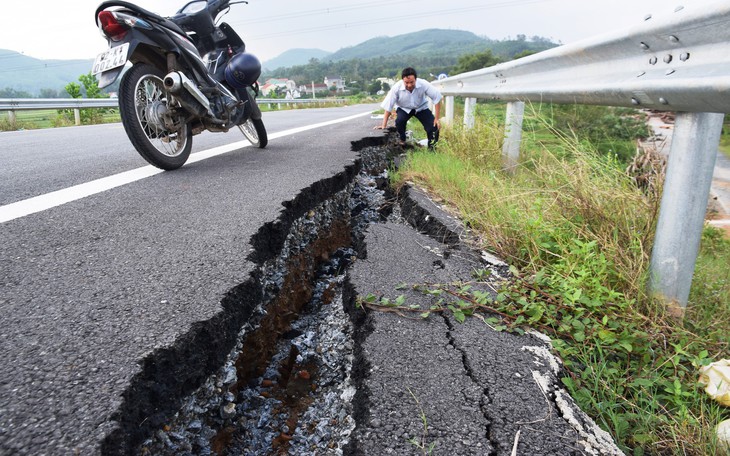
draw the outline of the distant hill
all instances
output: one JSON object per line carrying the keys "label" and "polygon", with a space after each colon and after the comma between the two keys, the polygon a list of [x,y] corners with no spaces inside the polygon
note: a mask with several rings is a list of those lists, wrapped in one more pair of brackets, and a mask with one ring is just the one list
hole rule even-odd
{"label": "distant hill", "polygon": [[78,82],[78,77],[89,72],[93,64],[93,59],[81,60],[42,60],[27,56],[11,50],[0,49],[0,90],[8,88],[29,93],[33,96],[38,96],[43,88],[65,93],[64,88],[67,83],[74,81]]}
{"label": "distant hill", "polygon": [[428,29],[420,31],[391,37],[379,37],[371,39],[357,45],[340,49],[325,59],[329,61],[336,61],[354,59],[366,59],[399,55],[420,56],[453,54],[460,55],[476,52],[483,50],[489,41],[470,32],[458,30]]}
{"label": "distant hill", "polygon": [[291,49],[270,60],[263,62],[262,65],[265,69],[272,70],[284,67],[289,67],[297,65],[302,65],[307,63],[312,59],[322,59],[332,54],[330,52],[319,49],[306,49],[299,48],[295,49]]}

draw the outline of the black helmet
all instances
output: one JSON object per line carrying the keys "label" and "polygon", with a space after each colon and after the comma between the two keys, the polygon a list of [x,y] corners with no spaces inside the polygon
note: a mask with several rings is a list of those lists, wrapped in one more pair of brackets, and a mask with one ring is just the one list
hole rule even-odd
{"label": "black helmet", "polygon": [[256,82],[261,73],[261,62],[252,54],[244,52],[232,57],[225,70],[225,78],[229,85],[237,89],[252,85]]}

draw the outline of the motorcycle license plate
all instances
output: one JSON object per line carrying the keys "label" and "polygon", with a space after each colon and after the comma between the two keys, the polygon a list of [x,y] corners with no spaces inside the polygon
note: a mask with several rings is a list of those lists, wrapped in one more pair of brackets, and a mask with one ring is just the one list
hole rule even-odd
{"label": "motorcycle license plate", "polygon": [[129,47],[129,43],[123,43],[122,45],[108,49],[107,51],[101,53],[97,56],[92,69],[92,74],[97,74],[122,66],[126,63]]}

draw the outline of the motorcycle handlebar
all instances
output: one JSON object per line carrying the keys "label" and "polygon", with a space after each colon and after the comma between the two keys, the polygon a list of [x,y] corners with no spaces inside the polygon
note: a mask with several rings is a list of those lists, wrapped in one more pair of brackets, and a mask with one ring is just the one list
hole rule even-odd
{"label": "motorcycle handlebar", "polygon": [[212,18],[215,19],[224,9],[228,7],[230,0],[208,0],[208,10]]}
{"label": "motorcycle handlebar", "polygon": [[231,0],[208,0],[208,10],[210,13],[212,18],[215,20],[220,13],[231,5],[234,4],[248,4],[248,1],[244,0],[235,1],[231,2]]}
{"label": "motorcycle handlebar", "polygon": [[[169,18],[177,24],[185,29],[191,29],[199,33],[207,34],[212,32],[212,28],[218,16],[232,4],[249,3],[245,0],[238,0],[234,1],[228,0],[206,0],[205,14],[202,9],[192,15],[183,13],[187,6],[200,0],[192,0],[184,6],[173,16]],[[203,18],[206,14],[210,18]]]}

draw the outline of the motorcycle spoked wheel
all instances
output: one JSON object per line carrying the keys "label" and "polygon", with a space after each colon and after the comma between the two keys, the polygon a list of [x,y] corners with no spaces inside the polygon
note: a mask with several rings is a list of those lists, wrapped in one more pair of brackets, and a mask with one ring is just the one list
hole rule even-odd
{"label": "motorcycle spoked wheel", "polygon": [[260,119],[253,119],[249,118],[247,121],[239,125],[238,126],[243,134],[254,147],[265,148],[268,143],[268,136],[263,121]]}
{"label": "motorcycle spoked wheel", "polygon": [[130,140],[140,155],[153,166],[166,170],[173,170],[182,166],[188,159],[192,145],[192,129],[181,112],[173,121],[179,128],[175,130],[167,130],[163,119],[170,106],[163,82],[164,75],[161,70],[145,63],[137,63],[125,73],[121,81],[119,100],[121,120]]}

